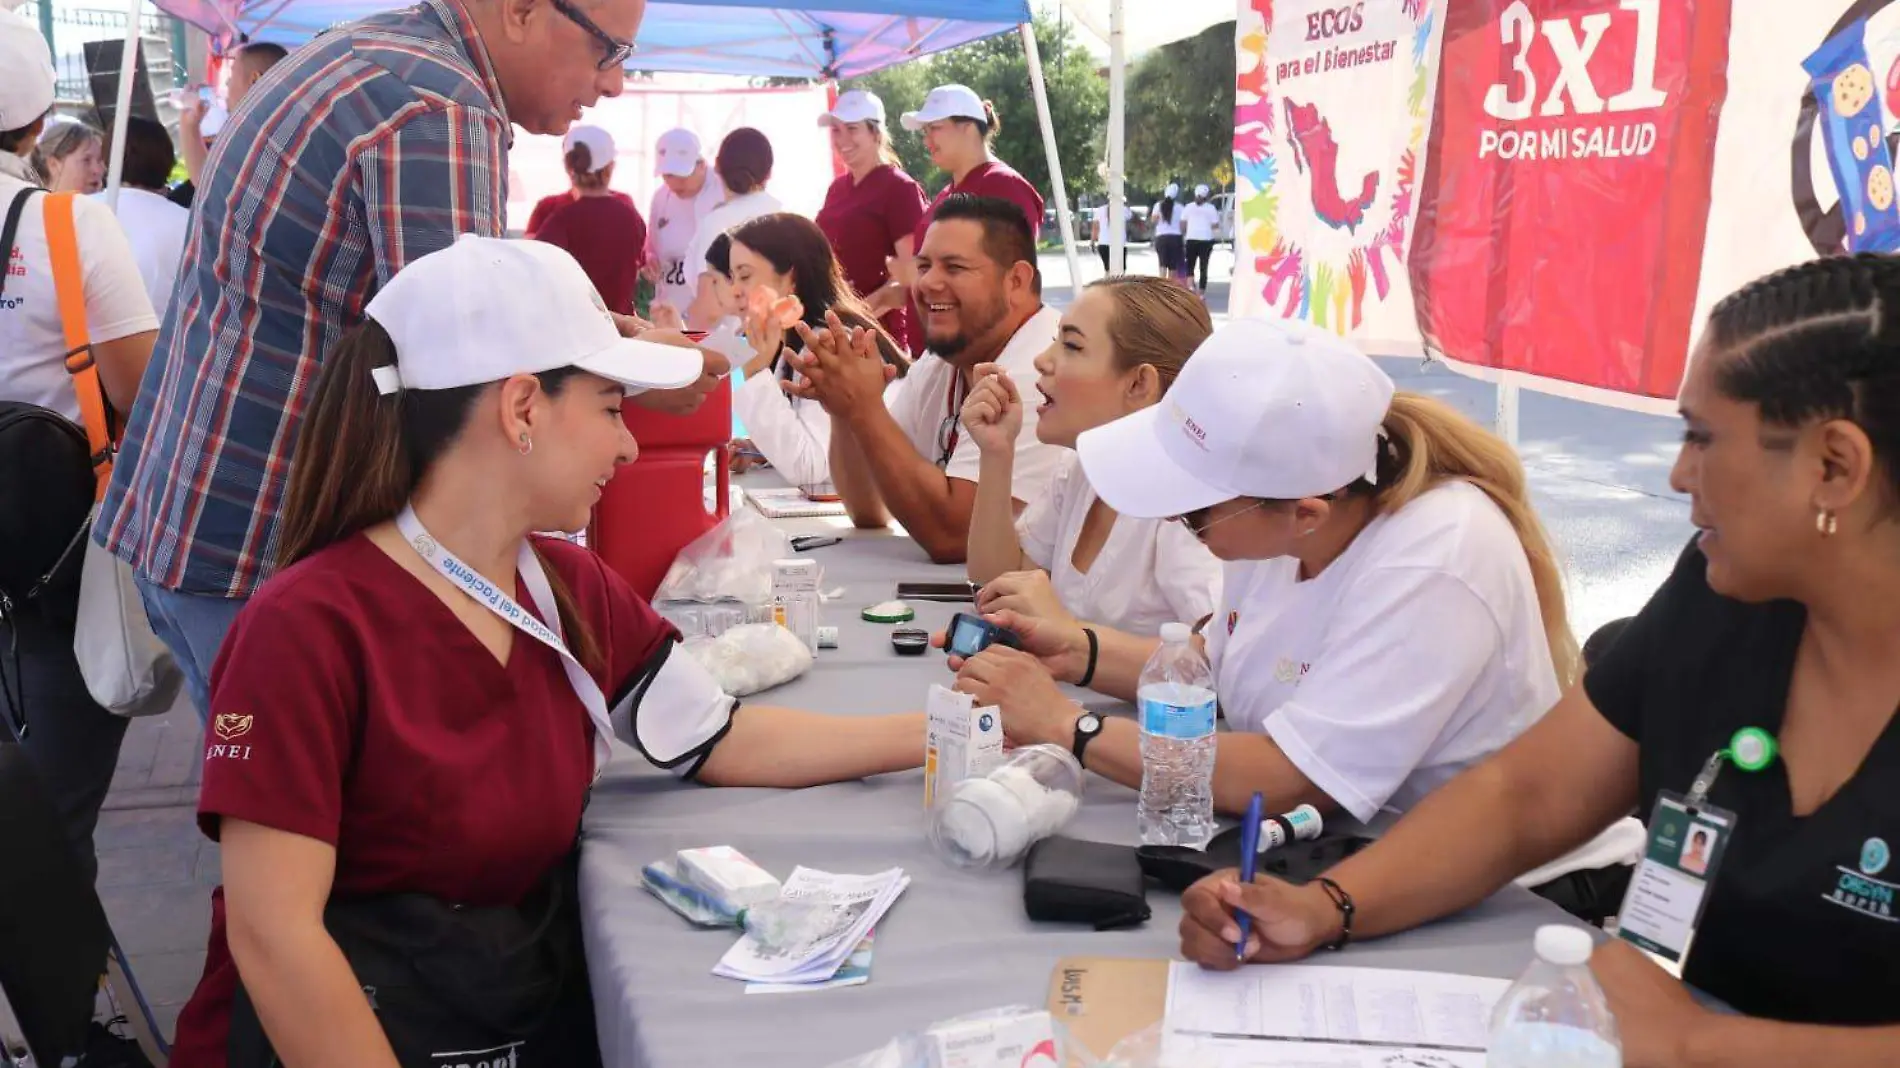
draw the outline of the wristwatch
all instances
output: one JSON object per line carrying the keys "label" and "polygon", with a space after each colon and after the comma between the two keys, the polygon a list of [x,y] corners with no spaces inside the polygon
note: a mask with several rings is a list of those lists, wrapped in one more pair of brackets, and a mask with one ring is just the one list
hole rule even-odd
{"label": "wristwatch", "polygon": [[1104,730],[1104,721],[1097,715],[1091,712],[1084,712],[1075,722],[1075,734],[1072,746],[1072,752],[1079,764],[1084,762],[1084,753],[1087,747]]}

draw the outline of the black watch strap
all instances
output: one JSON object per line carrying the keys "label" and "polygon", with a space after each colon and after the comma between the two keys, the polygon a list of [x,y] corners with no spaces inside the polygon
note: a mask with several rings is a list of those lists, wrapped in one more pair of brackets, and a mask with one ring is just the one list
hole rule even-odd
{"label": "black watch strap", "polygon": [[[1078,762],[1086,766],[1084,756],[1086,748],[1103,731],[1105,724],[1101,717],[1091,712],[1084,712],[1076,719],[1074,740],[1071,747],[1072,753]],[[1092,729],[1084,729],[1084,723],[1093,723]]]}

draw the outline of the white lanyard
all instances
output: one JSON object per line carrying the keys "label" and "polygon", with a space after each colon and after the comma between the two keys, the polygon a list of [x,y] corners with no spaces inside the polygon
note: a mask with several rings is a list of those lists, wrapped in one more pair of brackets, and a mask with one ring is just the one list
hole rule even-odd
{"label": "white lanyard", "polygon": [[414,550],[437,571],[474,600],[510,624],[559,654],[569,681],[594,725],[594,776],[597,780],[610,757],[612,729],[606,699],[595,680],[570,652],[561,635],[558,606],[538,556],[525,541],[521,547],[517,564],[522,580],[547,623],[539,619],[437,542],[424,528],[411,507],[406,506],[396,519],[397,529]]}

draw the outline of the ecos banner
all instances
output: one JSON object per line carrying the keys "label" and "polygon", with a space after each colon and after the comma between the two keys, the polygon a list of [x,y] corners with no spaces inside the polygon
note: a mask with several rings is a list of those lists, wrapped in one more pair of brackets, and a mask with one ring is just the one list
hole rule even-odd
{"label": "ecos banner", "polygon": [[1361,340],[1373,351],[1417,350],[1417,334],[1405,263],[1431,121],[1443,0],[1246,0],[1239,15],[1239,78],[1235,141],[1235,174],[1240,205],[1236,237],[1237,273],[1231,299],[1234,314],[1268,314],[1308,320]]}
{"label": "ecos banner", "polygon": [[[1296,250],[1315,267],[1338,252],[1338,242],[1297,238],[1322,223],[1317,198],[1294,220],[1283,178],[1299,139],[1262,124],[1258,101],[1296,92],[1290,76],[1323,41],[1306,39],[1304,16],[1339,5],[1289,0],[1250,0],[1242,9],[1236,159],[1243,181],[1235,310],[1303,317],[1339,329],[1377,353],[1404,353],[1425,347],[1476,373],[1517,372],[1526,384],[1635,408],[1669,409],[1708,307],[1749,279],[1818,254],[1900,250],[1900,213],[1894,173],[1900,118],[1900,2],[1889,0],[1372,0],[1351,4],[1344,25],[1387,26],[1417,15],[1444,23],[1411,62],[1432,77],[1426,89],[1394,97],[1391,72],[1356,68],[1329,92],[1326,131],[1340,160],[1390,156],[1395,131],[1422,116],[1428,127],[1416,165],[1401,170],[1405,201],[1380,206],[1387,244],[1346,264],[1400,257],[1408,284],[1366,295],[1363,318],[1315,309],[1310,293],[1289,302],[1287,259]],[[1246,161],[1254,158],[1264,182],[1246,183]],[[1271,28],[1250,39],[1248,21]],[[1313,27],[1341,25],[1338,13]]]}

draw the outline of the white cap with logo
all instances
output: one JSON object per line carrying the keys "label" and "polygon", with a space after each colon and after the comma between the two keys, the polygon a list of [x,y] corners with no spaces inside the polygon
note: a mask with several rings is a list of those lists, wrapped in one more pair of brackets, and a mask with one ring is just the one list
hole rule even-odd
{"label": "white cap with logo", "polygon": [[691,175],[702,161],[702,147],[700,139],[691,129],[676,128],[666,132],[658,139],[656,153],[656,174],[673,177],[685,177]]}
{"label": "white cap with logo", "polygon": [[1195,198],[1204,198],[1208,196],[1210,192],[1209,186],[1205,184],[1197,184],[1194,191]]}
{"label": "white cap with logo", "polygon": [[609,132],[597,126],[577,124],[570,127],[562,142],[562,150],[564,155],[570,152],[578,145],[587,147],[590,159],[589,173],[595,173],[614,163],[617,155],[617,147]]}
{"label": "white cap with logo", "polygon": [[883,125],[886,120],[886,111],[883,102],[875,93],[864,90],[853,90],[840,95],[831,110],[819,117],[818,124],[824,126],[857,122],[873,121]]}
{"label": "white cap with logo", "polygon": [[621,337],[601,297],[577,261],[566,251],[542,241],[487,238],[465,233],[449,247],[418,258],[399,271],[370,301],[365,312],[387,331],[398,353],[396,365],[374,369],[379,392],[389,394],[405,390],[442,390],[501,381],[518,374],[542,372],[572,366],[622,384],[631,391],[679,388],[699,379],[704,361],[698,350]]}
{"label": "white cap with logo", "polygon": [[951,118],[966,118],[981,121],[988,119],[982,100],[971,88],[956,83],[937,87],[930,92],[919,110],[902,114],[901,121],[904,128],[916,133],[931,123]]}
{"label": "white cap with logo", "polygon": [[46,41],[37,27],[13,11],[0,9],[0,132],[26,128],[46,114],[54,104],[56,76]]}
{"label": "white cap with logo", "polygon": [[1375,480],[1381,429],[1395,390],[1392,381],[1374,362],[1335,334],[1303,323],[1239,319],[1217,329],[1187,361],[1173,385],[1158,404],[1082,434],[1076,443],[1080,463],[1096,495],[1116,511],[1139,519],[1178,516],[1236,498],[1294,500],[1337,492],[1362,478]]}

